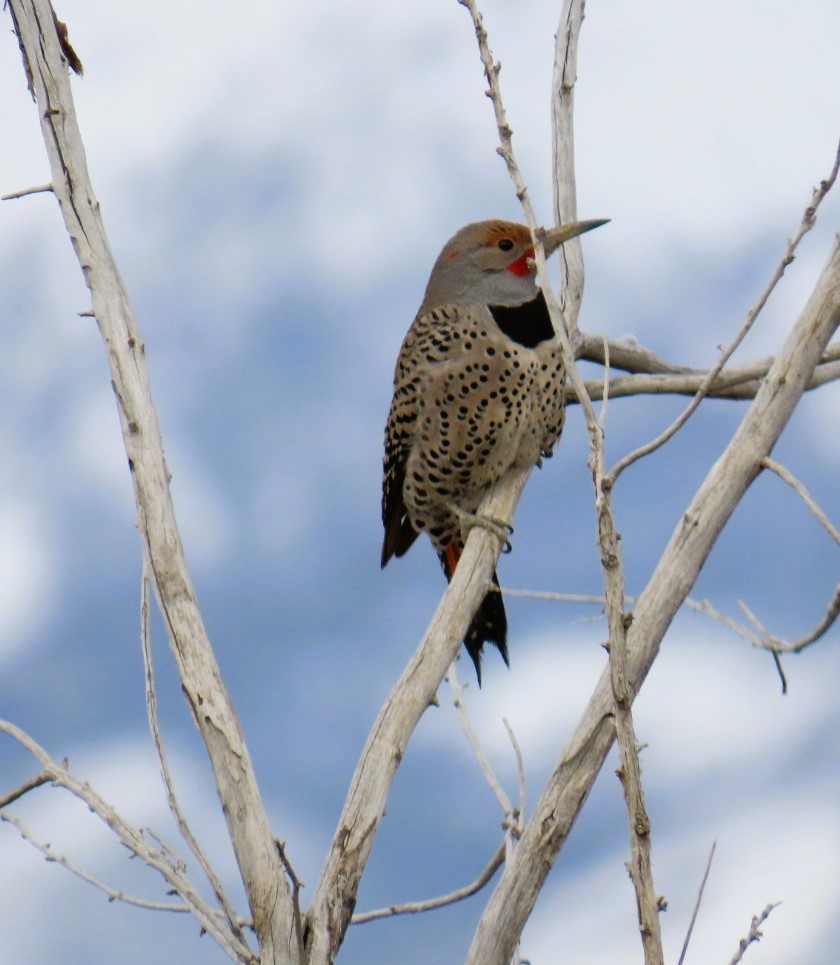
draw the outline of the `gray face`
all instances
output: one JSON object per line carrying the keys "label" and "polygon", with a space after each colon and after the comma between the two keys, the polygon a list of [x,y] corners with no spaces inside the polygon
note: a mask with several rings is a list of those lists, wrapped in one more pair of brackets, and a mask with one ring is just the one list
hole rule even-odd
{"label": "gray face", "polygon": [[530,257],[533,253],[530,233],[525,226],[505,221],[489,221],[468,225],[457,233],[445,246],[434,266],[421,311],[447,304],[488,304],[514,306],[532,300],[536,294],[534,267]]}
{"label": "gray face", "polygon": [[[530,301],[535,297],[535,267],[533,263],[533,244],[530,230],[524,225],[506,221],[494,220],[474,223],[464,227],[445,245],[432,270],[421,311],[448,304],[481,304],[514,307]],[[546,256],[550,255],[567,241],[603,224],[605,219],[567,223],[544,232],[543,245]]]}

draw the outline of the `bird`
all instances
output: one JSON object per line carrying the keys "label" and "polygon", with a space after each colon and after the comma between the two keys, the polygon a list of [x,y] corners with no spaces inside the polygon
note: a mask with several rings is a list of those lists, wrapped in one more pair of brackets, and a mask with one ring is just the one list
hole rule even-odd
{"label": "bird", "polygon": [[[534,242],[531,230],[524,224],[495,219],[471,223],[461,228],[444,246],[434,263],[420,308],[402,343],[395,369],[393,396],[385,428],[382,503],[384,534],[380,566],[404,555],[422,532],[428,533],[448,581],[456,570],[470,525],[483,525],[497,533],[507,550],[512,529],[504,523],[475,514],[489,488],[510,469],[538,465],[551,454],[563,428],[565,409],[564,390],[566,375],[562,354],[542,291],[537,287]],[[496,572],[463,641],[481,686],[481,658],[485,642],[495,646],[508,666],[507,618]],[[606,223],[604,219],[570,222],[544,232],[543,247],[547,257],[569,240]]]}

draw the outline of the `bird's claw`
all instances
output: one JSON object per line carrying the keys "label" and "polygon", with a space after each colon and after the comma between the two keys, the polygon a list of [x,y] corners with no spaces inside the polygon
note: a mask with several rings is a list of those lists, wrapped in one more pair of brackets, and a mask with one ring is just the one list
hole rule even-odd
{"label": "bird's claw", "polygon": [[506,555],[512,551],[512,543],[510,539],[514,531],[513,527],[505,521],[478,514],[466,512],[456,505],[451,503],[450,508],[458,518],[461,528],[462,538],[466,541],[469,530],[476,526],[484,528],[495,534],[502,544],[501,552]]}

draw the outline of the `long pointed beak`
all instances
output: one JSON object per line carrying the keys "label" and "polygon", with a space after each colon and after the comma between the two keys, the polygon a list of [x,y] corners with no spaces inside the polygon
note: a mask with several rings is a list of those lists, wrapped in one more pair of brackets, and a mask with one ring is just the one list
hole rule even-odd
{"label": "long pointed beak", "polygon": [[598,219],[572,222],[552,228],[546,231],[543,240],[543,245],[546,256],[550,255],[567,241],[589,231],[608,223],[611,219]]}

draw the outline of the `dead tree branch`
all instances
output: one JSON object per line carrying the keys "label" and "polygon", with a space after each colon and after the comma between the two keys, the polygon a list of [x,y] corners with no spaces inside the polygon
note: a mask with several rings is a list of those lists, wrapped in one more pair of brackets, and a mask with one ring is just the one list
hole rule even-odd
{"label": "dead tree branch", "polygon": [[473,728],[466,710],[463,698],[463,688],[457,676],[457,661],[453,661],[447,673],[446,679],[452,692],[453,702],[458,715],[462,730],[479,765],[490,787],[497,799],[504,815],[506,825],[515,820],[515,809],[495,773]]}
{"label": "dead tree branch", "polygon": [[[814,290],[733,437],[681,517],[664,552],[635,609],[628,633],[628,681],[634,695],[640,688],[657,655],[666,630],[693,585],[719,534],[760,470],[761,459],[769,455],[798,402],[823,351],[840,323],[840,245],[836,241]],[[469,961],[473,964],[505,961],[511,937],[519,934],[533,907],[547,873],[562,848],[614,738],[610,677],[606,670],[535,809],[512,859],[508,862],[481,919]]]}
{"label": "dead tree branch", "polygon": [[51,782],[51,778],[48,772],[42,772],[25,782],[14,790],[1,797],[0,798],[0,809],[4,808],[24,796],[30,791]]}
{"label": "dead tree branch", "polygon": [[696,921],[713,860],[716,848],[716,840],[712,844],[698,892],[685,938],[677,965],[683,965]]}
{"label": "dead tree branch", "polygon": [[781,902],[768,904],[760,914],[752,919],[749,931],[746,937],[740,941],[738,950],[729,963],[729,965],[738,965],[743,959],[745,953],[750,944],[759,941],[763,934],[760,930],[760,926],[765,922],[771,913]]}
{"label": "dead tree branch", "polygon": [[20,190],[0,197],[0,200],[4,201],[18,199],[39,193],[48,193],[53,191],[52,183],[39,186]]}
{"label": "dead tree branch", "polygon": [[63,854],[58,853],[51,845],[36,838],[18,818],[8,813],[1,813],[0,819],[14,826],[25,840],[44,855],[47,861],[61,865],[73,875],[90,884],[105,894],[109,901],[116,901],[149,910],[182,913],[192,913],[190,906],[184,903],[158,902],[138,898],[108,885],[82,869]]}
{"label": "dead tree branch", "polygon": [[[421,642],[380,711],[369,734],[353,776],[333,841],[307,917],[310,944],[308,950],[310,965],[332,963],[350,920],[359,884],[384,810],[390,788],[411,736],[426,708],[431,704],[450,664],[456,655],[475,611],[486,593],[501,549],[498,538],[484,527],[475,527],[470,531],[462,557]],[[531,470],[515,472],[499,480],[480,507],[478,512],[495,519],[511,519]]]}
{"label": "dead tree branch", "polygon": [[[184,873],[182,863],[165,850],[152,847],[140,831],[134,828],[105,801],[91,785],[75,776],[66,766],[57,762],[28,734],[10,722],[0,720],[0,730],[16,741],[37,759],[50,782],[67,790],[86,804],[91,811],[116,835],[121,844],[161,875],[172,890],[180,896],[203,930],[212,936],[233,960],[250,964],[255,962],[255,957],[248,946],[231,932],[227,924],[220,921],[215,911],[209,907]],[[61,861],[65,866],[69,867],[69,862]]]}
{"label": "dead tree branch", "polygon": [[60,39],[49,0],[8,0],[30,77],[50,166],[53,189],[92,298],[92,307],[106,348],[137,505],[139,529],[149,558],[158,600],[189,706],[208,750],[227,824],[249,901],[264,964],[297,963],[298,955],[292,934],[293,902],[277,853],[242,730],[225,687],[205,629],[186,562],[171,497],[158,418],[151,395],[144,343],[109,243],[89,174]]}
{"label": "dead tree branch", "polygon": [[825,528],[836,542],[840,544],[840,533],[801,482],[784,466],[775,460],[768,457],[762,460],[761,466],[775,473],[798,493],[810,511]]}
{"label": "dead tree branch", "polygon": [[191,829],[178,801],[161,734],[158,716],[151,642],[148,559],[144,557],[144,566],[141,581],[141,640],[145,673],[145,686],[147,715],[170,810],[180,832],[205,874],[233,933],[244,944],[248,945],[240,926],[238,917],[214,869]]}
{"label": "dead tree branch", "polygon": [[421,901],[401,903],[352,916],[351,924],[356,925],[387,917],[405,914],[414,914],[433,910],[453,904],[472,896],[486,886],[498,869],[504,863],[507,843],[503,841],[493,856],[478,877],[470,884],[445,895]]}
{"label": "dead tree branch", "polygon": [[[577,219],[577,199],[574,139],[574,90],[577,78],[577,41],[584,17],[585,0],[572,3],[565,1],[555,39],[555,51],[551,106],[552,110],[553,201],[555,222],[561,224]],[[559,253],[561,268],[560,306],[568,324],[571,343],[578,358],[583,346],[584,338],[578,327],[578,318],[582,301],[585,276],[581,238],[576,238],[560,247]]]}
{"label": "dead tree branch", "polygon": [[[664,374],[638,372],[634,374],[612,378],[606,385],[604,379],[586,380],[584,384],[589,397],[595,400],[602,399],[606,391],[610,398],[629,397],[647,394],[660,394],[695,395],[707,380],[708,372],[692,370],[691,372]],[[746,400],[754,398],[773,361],[772,357],[728,369],[718,375],[705,392],[705,397],[732,400]],[[811,390],[833,381],[840,379],[840,345],[832,344],[823,355],[805,389]],[[567,405],[579,402],[574,386],[567,386],[565,392]]]}
{"label": "dead tree branch", "polygon": [[747,605],[744,601],[739,601],[739,606],[758,632],[758,636],[751,639],[755,646],[769,650],[775,654],[792,653],[799,653],[823,637],[836,621],[840,611],[840,584],[838,584],[824,616],[814,629],[803,637],[793,642],[789,642],[771,633]]}

